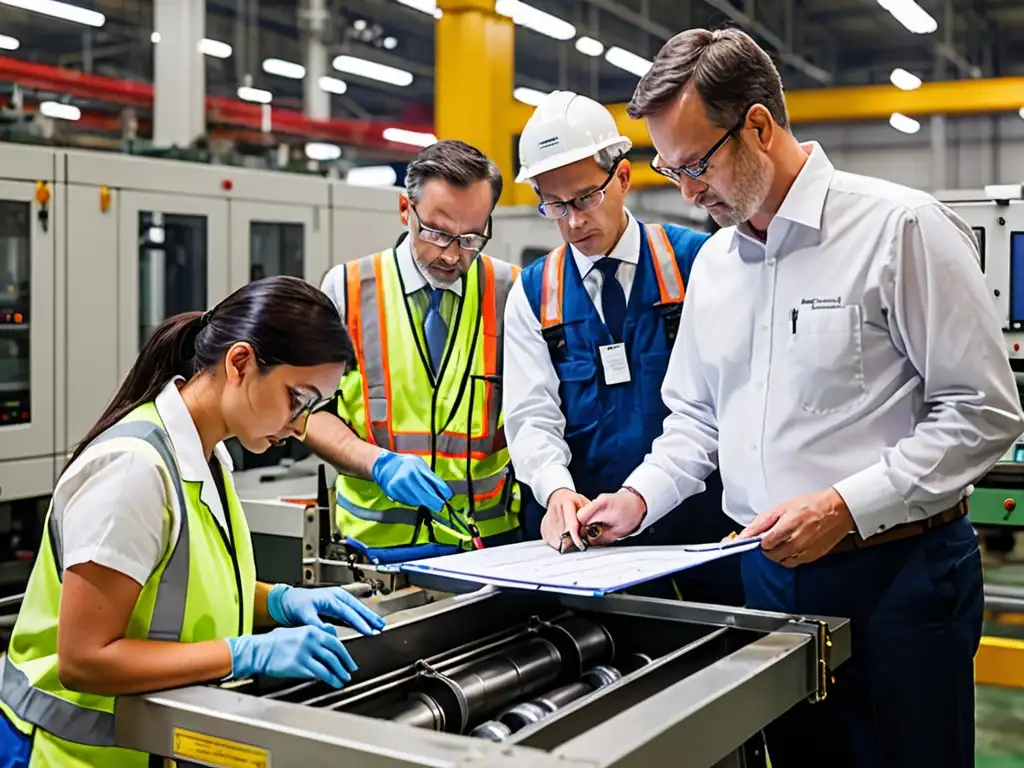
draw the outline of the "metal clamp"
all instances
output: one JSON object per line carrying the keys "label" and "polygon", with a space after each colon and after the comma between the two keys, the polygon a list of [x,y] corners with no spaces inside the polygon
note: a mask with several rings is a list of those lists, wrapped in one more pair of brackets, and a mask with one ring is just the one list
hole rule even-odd
{"label": "metal clamp", "polygon": [[833,644],[830,630],[826,621],[805,619],[803,621],[815,625],[815,638],[817,650],[817,657],[815,662],[816,672],[816,690],[808,697],[808,701],[813,704],[821,703],[827,698],[829,685],[834,684],[834,676],[829,666],[832,644]]}

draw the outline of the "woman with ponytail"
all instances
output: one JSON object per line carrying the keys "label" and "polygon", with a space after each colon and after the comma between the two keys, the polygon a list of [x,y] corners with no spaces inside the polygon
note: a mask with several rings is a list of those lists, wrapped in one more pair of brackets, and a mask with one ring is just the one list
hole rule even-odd
{"label": "woman with ponytail", "polygon": [[[364,634],[377,634],[384,621],[342,589],[305,589],[257,583],[248,527],[231,478],[231,459],[222,442],[232,435],[254,453],[290,437],[303,437],[309,414],[332,396],[355,352],[333,302],[312,285],[291,277],[274,277],[251,282],[205,313],[188,313],[169,318],[154,332],[106,410],[78,446],[55,488],[43,539],[6,657],[0,658],[0,768],[31,766],[147,768],[149,755],[114,747],[113,705],[117,696],[260,674],[321,680],[340,688],[357,668],[324,616],[340,620]],[[267,634],[253,634],[254,627],[275,628]]]}

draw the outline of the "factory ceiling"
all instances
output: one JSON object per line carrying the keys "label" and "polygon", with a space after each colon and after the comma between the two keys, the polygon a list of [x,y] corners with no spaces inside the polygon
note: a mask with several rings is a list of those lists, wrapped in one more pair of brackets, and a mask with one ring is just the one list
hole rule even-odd
{"label": "factory ceiling", "polygon": [[[932,22],[910,19],[909,26],[923,23],[928,31],[913,32],[875,0],[530,0],[529,7],[557,17],[539,23],[557,38],[518,24],[516,34],[516,86],[537,91],[568,87],[608,103],[627,101],[638,78],[610,53],[613,48],[650,60],[669,36],[687,27],[737,25],[749,31],[775,56],[788,90],[888,82],[894,68],[902,68],[925,80],[1024,74],[1024,4],[1017,0],[917,0]],[[434,15],[429,12],[433,0],[325,0],[329,21],[325,39],[331,57],[346,55],[396,67],[411,75],[410,85],[388,84],[351,73],[331,72],[345,84],[345,93],[332,95],[332,117],[428,124],[433,120]],[[152,80],[153,0],[69,0],[75,5],[104,14],[102,27],[86,26],[23,9],[30,0],[0,0],[0,34],[17,39],[18,47],[0,54],[46,64],[129,80]],[[266,71],[265,59],[303,64],[305,4],[295,0],[207,0],[206,38],[219,43],[206,57],[208,94],[233,97],[248,75],[253,86],[272,92],[274,106],[302,110],[302,81]],[[905,6],[903,0],[886,0],[886,6]],[[473,94],[466,94],[467,108],[472,108]]]}

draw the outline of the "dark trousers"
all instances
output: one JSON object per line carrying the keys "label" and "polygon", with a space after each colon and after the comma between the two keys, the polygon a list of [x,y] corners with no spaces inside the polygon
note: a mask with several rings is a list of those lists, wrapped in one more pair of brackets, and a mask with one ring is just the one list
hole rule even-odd
{"label": "dark trousers", "polygon": [[918,536],[855,551],[827,556],[816,562],[789,570],[756,551],[740,555],[748,607],[782,612],[842,617],[851,619],[852,657],[835,671],[836,680],[826,700],[818,705],[800,703],[765,730],[768,752],[774,768],[819,767],[824,759],[833,768],[961,768],[974,765],[974,700],[973,659],[980,642],[984,601],[981,562],[977,538],[967,518]]}

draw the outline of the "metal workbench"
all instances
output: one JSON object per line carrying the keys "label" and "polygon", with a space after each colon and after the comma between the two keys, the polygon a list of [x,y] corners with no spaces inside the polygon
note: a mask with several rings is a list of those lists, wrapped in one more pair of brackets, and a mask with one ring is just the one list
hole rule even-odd
{"label": "metal workbench", "polygon": [[[628,596],[581,598],[487,588],[394,613],[383,635],[364,638],[347,629],[338,632],[361,668],[351,684],[339,692],[317,682],[246,681],[229,687],[196,686],[162,693],[119,698],[115,715],[117,744],[166,757],[197,760],[209,765],[298,766],[305,768],[429,766],[504,766],[512,767],[662,765],[703,767],[743,765],[740,749],[746,740],[797,703],[826,693],[831,671],[850,655],[849,623],[842,619],[817,619]],[[499,741],[465,735],[477,723],[500,716],[488,698],[498,690],[498,666],[515,656],[515,648],[546,648],[563,665],[551,670],[561,676],[589,654],[592,662],[621,665],[626,657],[643,657],[643,665],[570,702]],[[434,729],[381,718],[379,712],[421,706],[414,698],[431,703],[438,715]],[[490,691],[464,689],[461,705],[436,692],[467,676],[492,682]],[[566,626],[597,627],[598,639],[565,646]],[[523,664],[510,675],[523,687],[531,671]],[[475,674],[489,663],[492,671]]]}

